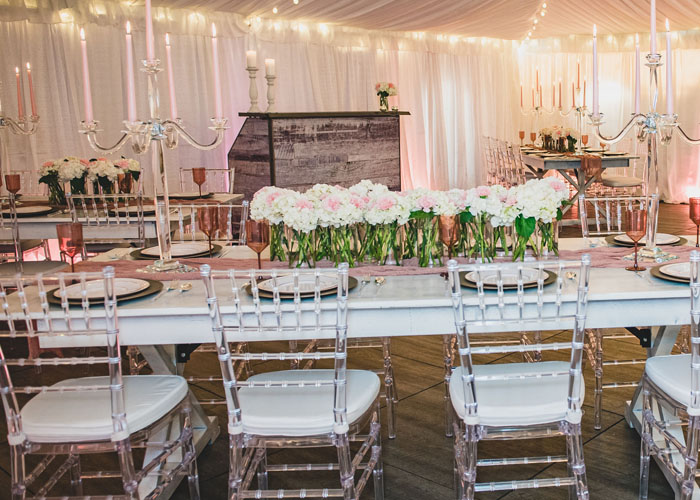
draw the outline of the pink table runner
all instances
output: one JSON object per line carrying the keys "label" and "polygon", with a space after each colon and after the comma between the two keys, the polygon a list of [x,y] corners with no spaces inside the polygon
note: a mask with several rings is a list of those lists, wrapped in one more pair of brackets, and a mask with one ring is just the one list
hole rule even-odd
{"label": "pink table runner", "polygon": [[[118,277],[145,278],[166,281],[175,279],[192,280],[200,279],[199,271],[186,273],[157,273],[143,272],[150,261],[132,260],[116,260],[108,262],[88,261],[76,263],[76,271],[84,271],[88,272],[101,271],[103,267],[109,265],[114,266]],[[633,250],[627,247],[600,247],[574,251],[561,249],[559,258],[563,260],[572,260],[579,259],[585,252],[591,256],[593,268],[623,268],[631,265],[631,261],[622,259],[625,255],[629,255]],[[405,265],[397,266],[362,265],[350,269],[350,275],[358,277],[367,275],[376,276],[424,275],[436,274],[446,271],[445,267],[424,268],[417,265],[417,260],[413,259]],[[178,259],[180,263],[198,268],[206,263],[216,270],[236,269],[245,270],[257,267],[257,259],[205,258],[192,258],[190,259]],[[674,262],[688,261],[690,253],[696,247],[686,246],[663,246],[664,250],[678,257]],[[277,262],[263,261],[263,269],[287,269],[287,262]],[[318,267],[329,267],[333,265],[329,260],[318,263]],[[648,263],[643,263],[647,267],[656,264]],[[461,262],[466,262],[466,259],[456,259]]]}

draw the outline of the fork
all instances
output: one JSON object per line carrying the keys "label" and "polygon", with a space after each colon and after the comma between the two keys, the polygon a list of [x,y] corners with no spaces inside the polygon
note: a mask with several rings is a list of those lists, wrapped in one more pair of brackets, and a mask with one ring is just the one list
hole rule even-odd
{"label": "fork", "polygon": [[160,293],[153,298],[152,301],[155,301],[163,295],[178,288],[180,280],[173,280],[175,281],[170,281],[167,287],[163,289]]}

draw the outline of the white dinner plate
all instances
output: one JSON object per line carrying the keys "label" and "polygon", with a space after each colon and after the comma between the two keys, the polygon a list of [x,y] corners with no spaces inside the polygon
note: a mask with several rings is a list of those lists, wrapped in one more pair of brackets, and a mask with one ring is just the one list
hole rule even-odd
{"label": "white dinner plate", "polygon": [[677,278],[686,279],[690,279],[690,262],[684,262],[682,263],[676,263],[664,265],[659,268],[660,272],[666,275]]}
{"label": "white dinner plate", "polygon": [[[149,282],[141,279],[125,278],[115,278],[114,283],[115,293],[117,297],[136,293],[146,289],[150,286]],[[104,280],[93,280],[85,283],[87,296],[90,299],[98,299],[104,297]],[[66,287],[66,295],[68,299],[81,299],[82,295],[81,284],[77,283]],[[60,298],[60,289],[56,289],[53,295]]]}
{"label": "white dinner plate", "polygon": [[[523,282],[523,286],[537,282],[539,270],[532,268],[523,268],[522,270]],[[501,275],[502,281],[504,286],[512,286],[517,285],[517,280],[518,278],[517,271],[510,271],[506,272],[502,272]],[[497,286],[498,275],[497,271],[483,271],[481,274],[482,282],[487,285]],[[473,271],[466,274],[465,278],[469,281],[476,283],[478,282],[478,275],[477,271]],[[547,279],[547,274],[543,271],[543,279]]]}
{"label": "white dinner plate", "polygon": [[606,151],[606,150],[598,148],[583,148],[584,151],[593,153],[602,153]]}
{"label": "white dinner plate", "polygon": [[[44,213],[52,210],[52,207],[43,205],[37,205],[33,206],[16,206],[16,214],[25,214],[30,215],[28,214]],[[8,210],[3,210],[3,214],[8,214],[11,212]]]}
{"label": "white dinner plate", "polygon": [[[293,275],[286,275],[277,278],[277,285],[279,292],[289,294],[294,292],[294,279]],[[311,275],[299,275],[299,289],[300,293],[314,292],[315,280],[315,276]],[[320,283],[320,291],[323,292],[337,287],[337,279],[331,275],[321,275],[319,279]],[[273,279],[268,279],[258,283],[258,289],[271,293],[273,292]]]}
{"label": "white dinner plate", "polygon": [[563,154],[553,153],[542,153],[538,155],[543,158],[557,158],[564,157],[564,155]]}
{"label": "white dinner plate", "polygon": [[[183,257],[208,252],[209,247],[207,242],[188,242],[186,243],[173,243],[171,246],[171,257]],[[154,256],[159,257],[160,253],[158,245],[141,250],[141,254],[148,256]]]}
{"label": "white dinner plate", "polygon": [[[657,233],[656,238],[656,245],[667,245],[676,243],[680,241],[680,237],[671,234],[661,233]],[[615,241],[622,243],[630,244],[634,244],[631,238],[625,234],[621,234],[614,237]],[[639,245],[644,245],[646,242],[646,238],[642,238],[639,243]]]}
{"label": "white dinner plate", "polygon": [[[184,192],[170,193],[168,198],[175,199],[199,199],[200,195],[198,191],[191,192]],[[206,191],[202,191],[201,197],[208,197],[211,193]]]}

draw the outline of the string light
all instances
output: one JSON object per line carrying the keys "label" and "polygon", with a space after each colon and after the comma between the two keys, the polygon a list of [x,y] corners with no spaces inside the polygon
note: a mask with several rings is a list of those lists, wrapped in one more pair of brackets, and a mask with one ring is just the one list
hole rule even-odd
{"label": "string light", "polygon": [[533,17],[532,23],[533,23],[531,27],[528,31],[526,36],[524,37],[524,41],[529,41],[532,36],[532,34],[537,28],[539,22],[539,18],[546,16],[546,11],[548,4],[544,1],[535,13]]}

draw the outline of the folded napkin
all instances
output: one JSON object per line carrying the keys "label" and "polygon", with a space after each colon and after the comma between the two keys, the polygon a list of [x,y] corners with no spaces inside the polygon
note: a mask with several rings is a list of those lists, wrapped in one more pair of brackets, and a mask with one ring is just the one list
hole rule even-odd
{"label": "folded napkin", "polygon": [[581,168],[585,175],[589,177],[594,177],[596,181],[600,181],[601,179],[603,169],[602,166],[602,157],[595,155],[583,154],[581,157]]}

